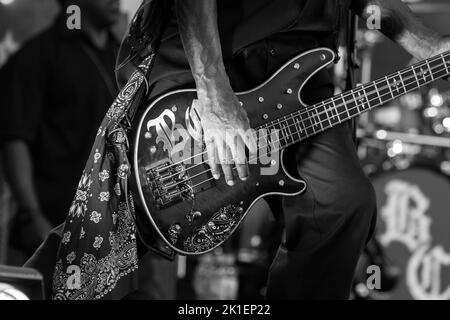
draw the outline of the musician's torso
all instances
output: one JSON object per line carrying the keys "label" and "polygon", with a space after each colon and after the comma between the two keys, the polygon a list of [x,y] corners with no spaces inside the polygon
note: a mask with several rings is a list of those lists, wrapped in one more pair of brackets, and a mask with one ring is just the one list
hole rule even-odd
{"label": "musician's torso", "polygon": [[[245,90],[253,87],[263,81],[286,61],[300,52],[319,47],[326,47],[333,48],[336,44],[338,35],[339,17],[341,13],[348,9],[348,0],[286,0],[281,2],[274,0],[218,0],[218,20],[225,65],[233,87],[237,91]],[[154,82],[164,79],[174,79],[174,89],[193,83],[190,71],[178,33],[176,20],[173,16],[164,35],[163,40],[150,82]],[[322,85],[328,85],[332,82],[324,73],[318,81]]]}

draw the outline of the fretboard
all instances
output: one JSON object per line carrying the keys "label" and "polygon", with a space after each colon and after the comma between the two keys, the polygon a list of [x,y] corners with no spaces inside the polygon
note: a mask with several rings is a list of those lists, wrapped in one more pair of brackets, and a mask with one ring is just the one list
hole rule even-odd
{"label": "fretboard", "polygon": [[299,142],[360,115],[365,112],[382,105],[399,97],[437,80],[449,75],[450,63],[450,51],[428,59],[372,82],[368,83],[324,101],[307,107],[271,122],[261,127],[270,131],[276,130],[279,138],[279,147],[282,149]]}

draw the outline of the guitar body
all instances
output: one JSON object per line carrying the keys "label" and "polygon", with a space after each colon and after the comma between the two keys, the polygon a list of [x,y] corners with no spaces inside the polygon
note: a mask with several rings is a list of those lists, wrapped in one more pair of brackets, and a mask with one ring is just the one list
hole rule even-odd
{"label": "guitar body", "polygon": [[[257,161],[249,165],[250,175],[248,181],[240,181],[237,177],[235,186],[229,187],[223,178],[214,181],[207,165],[201,155],[204,151],[199,118],[192,106],[196,98],[196,90],[181,90],[168,93],[151,102],[140,118],[136,128],[133,152],[133,170],[135,189],[135,199],[142,210],[140,220],[145,221],[170,248],[183,255],[193,255],[202,254],[212,250],[226,241],[237,228],[255,202],[266,195],[279,195],[294,196],[303,193],[306,188],[305,182],[294,178],[285,168],[283,151],[277,152],[277,156],[269,161]],[[284,65],[267,81],[255,89],[237,94],[249,117],[252,128],[257,128],[279,118],[305,107],[300,97],[303,86],[314,74],[331,63],[335,57],[333,51],[322,47],[299,55]]]}

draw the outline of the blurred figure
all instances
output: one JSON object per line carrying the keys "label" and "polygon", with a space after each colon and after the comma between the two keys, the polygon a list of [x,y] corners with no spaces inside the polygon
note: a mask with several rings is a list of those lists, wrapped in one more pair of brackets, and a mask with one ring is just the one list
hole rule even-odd
{"label": "blurred figure", "polygon": [[[119,42],[110,30],[119,18],[120,10],[120,0],[59,0],[62,11],[52,26],[25,44],[0,71],[0,109],[4,120],[0,130],[0,144],[3,156],[3,164],[7,180],[10,185],[18,206],[16,217],[11,232],[11,244],[30,255],[43,240],[51,228],[64,222],[85,163],[87,159],[99,125],[104,115],[118,92],[114,76],[115,60],[119,46]],[[68,29],[67,22],[72,13],[66,15],[66,8],[70,5],[78,5],[81,10],[81,29]]]}

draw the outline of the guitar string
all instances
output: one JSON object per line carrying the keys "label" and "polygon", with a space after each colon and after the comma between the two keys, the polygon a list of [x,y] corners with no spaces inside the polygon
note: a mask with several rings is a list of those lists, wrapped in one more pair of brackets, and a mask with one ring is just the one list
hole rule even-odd
{"label": "guitar string", "polygon": [[[329,126],[316,131],[315,132],[314,128],[319,126],[316,122],[314,125],[311,121],[311,125],[300,130],[301,131],[296,131],[290,135],[292,142],[274,151],[278,151],[312,136],[334,126],[334,125]],[[369,95],[377,93],[377,95],[374,99],[370,99],[366,102],[362,103],[362,107],[365,104],[369,104],[369,110],[380,105],[385,104],[388,100],[384,102],[382,100],[381,97],[390,96],[395,96],[389,85],[387,87],[375,88],[379,90],[377,91],[371,91],[366,93],[366,95]],[[338,107],[345,106],[346,110],[340,113],[336,112],[336,115],[338,118],[340,123],[343,122],[348,121],[349,119],[341,120],[340,116],[346,113],[348,114],[350,119],[354,116],[358,115],[356,114],[351,117],[349,112],[356,109],[358,113],[362,113],[357,103],[351,108],[347,108],[347,104],[343,100],[344,104],[336,105],[336,111]],[[406,86],[411,84],[419,82],[416,75],[403,79],[403,90],[404,92],[400,94],[400,89],[397,89],[396,98],[416,89],[416,88],[406,90]],[[294,120],[294,117],[298,115],[304,115],[306,112],[298,111],[285,116],[283,121],[291,119]],[[312,106],[316,109],[321,106],[325,106],[327,101],[331,101],[337,97],[332,98],[319,103]],[[441,66],[430,68],[430,70],[433,69],[432,73],[436,73],[447,70],[446,66],[442,69],[438,71],[435,70]],[[427,81],[420,85],[420,87],[424,85],[439,79],[446,76],[445,75],[435,80],[431,74],[432,79]],[[189,178],[192,179],[212,170],[208,169],[193,176]],[[202,162],[186,169],[188,171],[197,166],[202,165],[207,163],[207,161]],[[328,108],[328,112],[324,107],[324,111],[320,112],[315,111],[317,116],[328,113],[329,109]],[[370,103],[376,100],[380,100],[382,102],[370,107]],[[321,127],[323,122],[327,121],[331,124],[330,118],[323,120],[319,117],[320,121]],[[295,123],[285,126],[283,129],[289,128],[297,125]],[[286,142],[288,141],[286,137],[282,137],[274,142],[283,142],[280,140],[284,139]],[[389,88],[389,90],[385,93],[380,95],[379,91]],[[300,138],[300,140],[295,140],[292,138],[296,133]],[[274,120],[270,123],[265,125],[268,129],[269,126],[273,126]],[[301,137],[300,133],[306,131],[306,137]],[[175,176],[180,174],[177,173],[164,178],[166,179]],[[182,181],[171,186],[172,187],[176,186],[185,182]],[[313,133],[311,135],[308,131],[308,129],[313,129]],[[410,83],[406,83],[406,81],[411,79],[414,80]],[[259,157],[252,159],[247,160],[250,162],[257,159]],[[360,88],[360,91],[364,91],[364,85]],[[258,152],[260,150],[266,146],[257,149]],[[183,162],[187,161],[190,158],[186,158]],[[376,82],[385,81],[385,79],[377,81]],[[367,87],[369,87],[371,83],[367,83]],[[352,94],[354,95],[358,91],[354,91]],[[363,108],[363,112],[368,110]],[[234,166],[233,170],[237,169]],[[385,82],[389,84],[388,80]],[[195,156],[201,155],[200,153]],[[359,91],[359,95],[362,93]],[[205,152],[201,153],[205,155]],[[265,136],[266,138],[269,136]],[[172,166],[166,167],[168,168]],[[208,179],[208,181],[212,179]]]}
{"label": "guitar string", "polygon": [[[349,97],[357,93],[359,97],[363,92],[367,95],[378,93],[377,91],[365,92],[364,86],[376,85],[385,81],[388,85],[380,88],[376,87],[378,91],[386,89],[390,91],[383,95],[389,94],[391,90],[388,80],[395,80],[396,74],[400,74],[401,75],[409,71],[413,71],[415,80],[411,83],[418,82],[417,77],[415,74],[415,69],[420,67],[421,68],[425,66],[438,60],[444,60],[447,65],[448,61],[443,57],[448,57],[450,54],[450,52],[435,57],[425,61],[417,64],[407,69],[387,76],[381,79],[368,83],[342,94],[333,97],[313,105],[305,107],[305,108],[285,116],[284,119],[290,115],[292,120],[296,116],[303,116],[307,113],[309,117],[309,112],[315,111],[321,106],[332,102],[337,112],[337,108],[343,106],[347,108],[347,105],[344,98]],[[173,167],[186,162],[187,161],[203,155],[208,152],[204,151],[195,155],[172,164],[164,169],[172,168]],[[275,120],[256,128],[255,131],[273,126],[276,124]],[[324,108],[324,111],[316,112],[316,116],[327,114],[330,109],[326,110]],[[342,99],[343,103],[338,105],[334,103],[336,99]],[[202,165],[207,162],[205,161],[188,168],[191,169],[197,166]],[[403,87],[405,92],[405,86],[410,84],[405,85],[405,81],[410,79],[410,77],[403,79]],[[437,71],[431,71],[434,73],[447,70],[447,68],[444,64],[444,69]],[[318,125],[312,125],[305,128],[305,131],[311,128],[313,128]],[[289,128],[297,124],[294,123],[283,128]],[[173,177],[179,174],[174,174],[165,178]],[[442,66],[436,66],[438,67],[429,68],[433,70]],[[418,87],[420,87],[430,82],[426,82]],[[354,107],[352,107],[347,111],[354,110]],[[261,137],[267,139],[268,135]],[[376,100],[376,99],[369,100],[369,102]],[[341,115],[346,112],[338,114]],[[431,81],[437,80],[436,78]],[[358,107],[358,104],[354,105]],[[393,95],[393,92],[390,94]]]}
{"label": "guitar string", "polygon": [[[330,124],[330,125],[318,131],[316,131],[312,134],[306,133],[309,135],[299,140],[294,142],[289,145],[285,146],[280,149],[274,151],[279,151],[286,148],[291,145],[295,144],[305,139],[315,135],[335,126]],[[216,179],[210,178],[201,182],[200,182],[195,185],[181,191],[173,195],[179,195],[183,192],[197,187],[207,182]],[[196,175],[188,178],[192,179],[203,174],[207,173],[211,171],[211,169],[208,169]],[[382,102],[375,105],[365,110],[366,111],[384,104],[387,102]],[[416,89],[417,88],[413,88],[406,91],[406,93],[399,94],[397,97],[399,97],[407,93]],[[422,86],[432,82],[441,78],[437,79],[430,80],[420,85]],[[356,109],[360,112],[358,107],[357,105],[347,110],[352,110]],[[170,186],[173,187],[185,183],[184,181],[175,184]],[[377,100],[382,100],[377,97],[377,98],[370,100],[370,102]],[[432,71],[437,73],[438,72],[447,70],[445,68],[438,71]],[[345,111],[338,114],[338,116],[349,112]],[[350,120],[353,116],[349,116],[351,117],[342,121],[343,122]],[[259,157],[247,160],[250,162],[257,159]],[[297,131],[291,135],[298,134],[303,131]],[[388,92],[380,96],[390,95],[390,92]],[[312,126],[307,127],[304,131],[310,128],[314,128],[313,124]],[[406,86],[411,84],[417,80],[413,80],[412,82],[405,85]],[[233,167],[232,170],[236,170],[236,167]],[[208,162],[204,162],[201,164],[205,164]],[[278,143],[281,139],[277,141]],[[404,79],[408,80],[409,78]],[[186,169],[189,170],[190,168]]]}
{"label": "guitar string", "polygon": [[[324,127],[316,132],[313,127],[319,127],[318,123],[312,124],[311,120],[311,125],[306,128],[303,124],[304,129],[299,131],[292,132],[290,129],[290,127],[299,125],[294,120],[298,115],[302,116],[306,113],[308,113],[303,110],[299,110],[283,117],[283,122],[291,119],[295,122],[293,124],[285,126],[281,129],[285,130],[289,128],[290,135],[288,135],[293,141],[287,145],[282,147],[281,149],[287,148],[287,147],[311,136],[324,131]],[[356,88],[360,91],[356,90],[350,94],[355,95],[357,92],[359,97],[361,96],[361,92],[365,90],[372,85],[375,85],[376,82],[380,82],[384,81],[389,84],[380,88],[376,88],[376,91],[365,92],[366,96],[373,94],[378,94],[374,99],[368,99],[368,101],[362,103],[363,109],[365,112],[364,104],[369,104],[369,110],[379,105],[388,102],[386,101],[381,103],[370,107],[370,103],[376,100],[382,101],[382,97],[394,95],[390,88],[389,83],[386,79],[386,76],[383,80],[379,80],[374,83],[365,84],[358,88]],[[327,110],[325,107],[326,104],[333,102],[333,99],[336,99],[337,96],[330,99],[325,100],[317,104],[313,105],[314,109],[318,109],[321,105],[325,110],[318,112],[316,110],[316,115],[319,119],[320,127],[323,127],[322,123],[327,121],[331,124],[330,118],[328,112],[330,111],[331,107]],[[338,117],[340,123],[341,122],[348,121],[348,118],[342,121],[339,117],[347,112],[348,116],[350,111],[357,109],[358,113],[361,113],[358,103],[355,103],[355,106],[351,108],[347,108],[347,105],[344,101],[344,94],[341,99],[341,97],[338,98],[343,100],[344,104],[335,105],[336,113],[332,118]],[[400,89],[397,89],[397,97],[401,96],[405,94],[410,91],[417,89],[415,88],[406,90],[406,86],[408,86],[416,82],[416,85],[419,81],[415,75],[403,79],[403,93],[399,94]],[[183,161],[178,163],[179,164],[185,162],[190,159],[206,154],[206,152],[202,152],[192,157],[184,159]],[[192,170],[194,168],[207,163],[207,161],[203,161],[203,162],[196,164],[191,167],[187,168],[186,171]],[[274,121],[257,128],[257,129],[261,129],[265,127],[269,129],[270,126],[274,126]],[[433,70],[432,73],[436,73],[444,71],[448,68],[445,67],[437,72],[435,69],[441,66],[429,68]],[[346,110],[341,113],[337,112],[337,108],[342,106],[346,106]],[[212,170],[209,170],[199,173],[189,178],[192,179]],[[167,179],[179,175],[179,173],[176,173],[163,178]],[[320,115],[324,115],[322,114],[327,114],[328,118],[324,120],[320,119]],[[287,137],[282,137],[274,142],[276,143],[279,142],[283,139],[287,142]],[[295,142],[293,136],[297,134],[301,139]],[[433,79],[433,75],[431,74],[432,80],[424,83],[419,86],[421,86],[438,79]],[[379,94],[379,92],[385,89],[389,89],[385,94]],[[304,138],[299,134],[304,131],[307,135]],[[313,129],[313,134],[309,134],[308,129]],[[173,187],[185,182],[180,182],[170,187]],[[410,83],[406,83],[406,81],[411,79],[414,80]],[[264,147],[258,148],[257,151],[267,147],[265,145]],[[178,164],[172,164],[171,166],[165,168],[170,168]],[[266,138],[270,135],[266,135],[261,138]],[[256,158],[248,161],[256,160]],[[363,87],[366,86],[366,89]],[[353,99],[355,102],[357,101]],[[275,129],[279,129],[274,127]]]}
{"label": "guitar string", "polygon": [[[358,94],[360,97],[362,92],[366,95],[376,93],[372,91],[368,93],[365,92],[364,86],[369,87],[371,84],[375,86],[380,83],[385,81],[388,85],[380,88],[376,87],[376,89],[382,90],[387,89],[392,90],[388,80],[394,80],[398,73],[402,77],[404,77],[401,75],[409,71],[415,72],[415,69],[420,67],[421,68],[429,64],[441,59],[447,63],[447,60],[444,59],[444,54],[439,55],[434,58],[429,59],[428,62],[422,62],[415,65],[410,68],[385,77],[374,82],[371,82],[361,86],[361,88],[356,88],[348,92],[331,98],[303,109],[289,114],[292,116],[287,119],[294,119],[293,116],[296,115],[302,116],[306,114],[310,117],[309,114],[310,111],[316,111],[316,116],[320,119],[320,123],[324,121],[318,116],[328,113],[331,109],[331,107],[327,110],[325,109],[321,112],[317,112],[317,110],[321,105],[325,106],[326,103],[332,103],[336,110],[339,107],[345,106],[347,109],[347,105],[344,98],[347,98],[351,95],[353,95],[353,99],[356,102],[354,95]],[[208,152],[204,151],[203,152],[182,160],[170,165],[164,169],[170,168],[179,164],[184,163],[187,161],[203,155]],[[276,124],[275,120],[257,128],[254,130],[266,129]],[[334,99],[342,99],[343,103],[336,105]],[[312,128],[314,132],[314,127],[319,125],[311,125],[304,129],[305,130]],[[289,128],[296,125],[295,123],[284,127],[284,129]],[[189,168],[190,169],[203,164],[206,162],[202,162]],[[403,84],[404,90],[405,92],[405,80],[410,77],[402,80]],[[414,77],[418,83],[419,82],[416,76],[414,72]],[[266,139],[268,135],[261,137]],[[174,174],[174,175],[165,178],[169,178],[178,174]],[[353,110],[355,108],[351,108],[347,111]],[[287,115],[282,119],[286,119]],[[447,69],[447,68],[444,64],[444,68]],[[446,53],[446,55],[450,54],[450,53]],[[423,85],[419,85],[420,88]],[[357,102],[355,106],[358,106]],[[436,67],[431,68],[435,69]],[[390,94],[393,95],[393,92]],[[370,100],[370,102],[374,100]]]}

